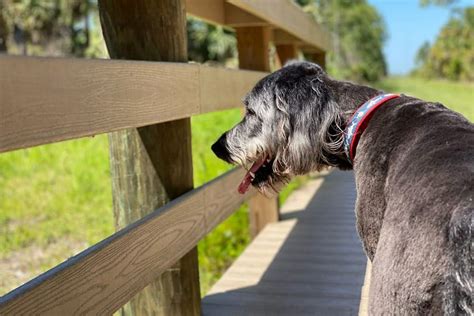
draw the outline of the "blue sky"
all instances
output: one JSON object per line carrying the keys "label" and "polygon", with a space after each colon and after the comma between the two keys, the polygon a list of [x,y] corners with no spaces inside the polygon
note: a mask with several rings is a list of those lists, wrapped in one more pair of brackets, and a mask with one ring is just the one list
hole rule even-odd
{"label": "blue sky", "polygon": [[[426,41],[433,42],[440,29],[448,20],[451,14],[451,8],[447,7],[433,6],[421,7],[418,0],[368,0],[369,3],[376,7],[379,12],[383,17],[388,31],[388,38],[385,44],[384,51],[390,74],[407,74],[414,66],[414,59],[419,47]],[[459,0],[455,6],[458,7],[464,7],[470,5],[474,5],[474,0]]]}

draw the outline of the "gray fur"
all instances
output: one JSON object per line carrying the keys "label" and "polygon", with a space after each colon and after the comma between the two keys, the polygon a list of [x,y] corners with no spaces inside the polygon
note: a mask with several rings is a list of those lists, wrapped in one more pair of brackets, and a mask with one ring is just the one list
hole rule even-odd
{"label": "gray fur", "polygon": [[248,111],[242,122],[223,135],[213,147],[217,155],[227,161],[248,167],[251,163],[265,155],[272,159],[272,170],[258,175],[253,184],[263,192],[277,191],[295,175],[303,174],[329,166],[355,170],[357,193],[356,211],[358,231],[367,255],[373,264],[372,279],[370,286],[369,310],[371,315],[473,315],[472,235],[474,216],[474,126],[467,119],[437,103],[431,103],[403,95],[389,101],[376,111],[360,140],[353,166],[347,161],[342,149],[342,140],[345,123],[358,106],[382,92],[371,88],[331,79],[319,66],[305,62],[291,64],[261,80],[245,99]]}

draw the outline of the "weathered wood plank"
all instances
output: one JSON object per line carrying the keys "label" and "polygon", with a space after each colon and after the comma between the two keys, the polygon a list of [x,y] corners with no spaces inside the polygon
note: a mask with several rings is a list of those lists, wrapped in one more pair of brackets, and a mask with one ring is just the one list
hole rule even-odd
{"label": "weathered wood plank", "polygon": [[299,295],[304,295],[310,293],[318,297],[329,297],[343,299],[347,298],[356,299],[360,296],[358,292],[359,290],[358,286],[349,285],[341,286],[335,286],[332,284],[324,285],[320,283],[300,282],[295,281],[285,282],[270,280],[258,280],[247,278],[232,278],[228,279],[226,278],[213,287],[211,293],[222,293],[235,290],[236,291],[244,291],[248,293],[284,294]]}
{"label": "weathered wood plank", "polygon": [[282,33],[286,44],[303,44],[314,49],[321,51],[327,51],[330,47],[330,35],[326,30],[289,0],[186,0],[187,10],[191,15],[204,19],[209,22],[232,27],[267,26],[272,25],[275,29],[276,40],[280,42]]}
{"label": "weathered wood plank", "polygon": [[196,65],[182,65],[174,63],[159,63],[124,61],[68,59],[64,58],[41,58],[0,56],[0,136],[0,152],[68,139],[92,135],[135,126],[142,126],[161,121],[166,121],[184,117],[199,113],[199,86],[198,77],[200,68]]}
{"label": "weathered wood plank", "polygon": [[271,38],[271,27],[245,27],[243,28],[237,28],[236,32],[239,64],[239,69],[254,70],[267,72],[271,71],[269,53],[269,46]]}
{"label": "weathered wood plank", "polygon": [[325,297],[317,296],[310,292],[303,293],[299,293],[299,295],[293,295],[289,292],[285,293],[246,292],[245,289],[242,291],[234,291],[227,293],[209,295],[206,299],[206,304],[232,305],[245,307],[246,306],[268,306],[291,307],[295,306],[319,308],[341,307],[352,308],[358,304],[359,298],[351,298],[347,297],[342,300],[337,297]]}
{"label": "weathered wood plank", "polygon": [[103,60],[89,60],[65,58],[40,58],[9,56],[0,56],[0,148],[0,152],[114,131],[127,128],[143,126],[187,117],[197,114],[241,106],[241,99],[266,72],[258,72],[233,70],[189,64],[157,62]]}
{"label": "weathered wood plank", "polygon": [[219,67],[212,67],[202,66],[200,69],[199,83],[200,91],[200,113],[204,113],[238,107],[243,107],[242,102],[243,97],[252,89],[255,84],[267,74],[266,72],[257,71],[239,70],[228,69]]}
{"label": "weathered wood plank", "polygon": [[329,50],[331,41],[329,34],[323,27],[318,24],[309,16],[302,11],[293,1],[285,0],[228,0],[226,1],[270,23],[274,26],[287,32],[299,38],[304,42],[308,44],[324,51]]}
{"label": "weathered wood plank", "polygon": [[[282,208],[287,215],[299,211],[298,215],[291,219],[267,225],[214,286],[203,300],[203,313],[209,315],[231,312],[235,315],[286,313],[293,315],[337,315],[344,314],[353,315],[357,314],[366,259],[355,229],[355,217],[353,209],[354,197],[354,184],[350,173],[334,171],[322,180],[310,181],[307,185],[290,196]],[[344,229],[335,231],[338,217],[345,224],[349,215],[352,219],[352,226],[344,224]],[[347,198],[336,199],[337,196],[346,196]]]}
{"label": "weathered wood plank", "polygon": [[247,198],[256,192],[253,190],[243,197],[234,190],[228,192],[228,188],[234,188],[244,174],[243,170],[239,169],[230,172],[199,188],[189,192],[111,236],[13,291],[0,298],[0,315],[37,315],[106,314],[114,312],[133,297],[139,291],[194,247],[200,239],[231,214]]}
{"label": "weathered wood plank", "polygon": [[225,1],[223,0],[186,0],[186,10],[188,14],[198,17],[206,21],[207,22],[221,25],[225,25],[225,7],[224,9]]}
{"label": "weathered wood plank", "polygon": [[239,315],[248,316],[256,316],[269,315],[276,316],[301,315],[324,316],[332,315],[343,316],[354,316],[357,312],[354,308],[335,307],[322,307],[317,309],[313,306],[281,306],[276,300],[275,303],[270,305],[268,304],[255,304],[243,306],[239,305],[208,304],[207,304],[203,314],[206,316],[215,316],[230,315],[235,316]]}
{"label": "weathered wood plank", "polygon": [[293,60],[298,58],[298,49],[296,45],[294,44],[279,44],[275,45],[278,56],[280,61],[282,65],[285,65],[288,61]]}
{"label": "weathered wood plank", "polygon": [[[193,188],[193,176],[191,142],[191,126],[190,117],[142,127],[138,129],[129,129],[116,132],[109,135],[114,212],[117,229],[121,228],[148,214],[154,210]],[[125,0],[98,0],[102,29],[110,58],[156,61],[178,62],[187,63],[186,13],[184,0],[145,0],[132,2]],[[197,245],[155,279],[150,281],[148,286],[133,297],[121,311],[122,316],[149,315],[201,315],[198,260]]]}

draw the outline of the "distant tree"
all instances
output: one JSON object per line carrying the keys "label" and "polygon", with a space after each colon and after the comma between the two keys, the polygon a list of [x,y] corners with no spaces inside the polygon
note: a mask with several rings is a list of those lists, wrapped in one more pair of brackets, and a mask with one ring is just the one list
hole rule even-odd
{"label": "distant tree", "polygon": [[[454,11],[454,15],[450,19],[442,28],[433,44],[425,54],[424,60],[418,68],[416,73],[427,77],[436,78],[443,78],[453,80],[459,80],[474,81],[474,7],[468,7],[463,10]],[[419,52],[421,51],[427,49],[422,47]]]}
{"label": "distant tree", "polygon": [[427,60],[431,47],[429,42],[427,41],[423,43],[423,44],[418,50],[415,58],[415,62],[417,66],[420,66],[424,64]]}
{"label": "distant tree", "polygon": [[188,51],[188,55],[189,59],[198,62],[205,62],[212,61],[218,63],[225,64],[232,60],[235,60],[237,55],[236,42],[235,34],[232,32],[223,28],[222,26],[218,26],[206,23],[200,20],[190,17],[187,23]]}
{"label": "distant tree", "polygon": [[[90,55],[90,40],[93,32],[97,32],[99,28],[90,26],[97,12],[96,0],[0,0],[1,13],[0,18],[0,50],[2,49],[1,43],[5,43],[5,48],[11,53],[19,53],[27,55],[70,55],[81,57]],[[99,49],[94,51],[99,53]]]}
{"label": "distant tree", "polygon": [[445,6],[453,4],[457,2],[457,0],[420,0],[420,4],[423,6],[434,5]]}
{"label": "distant tree", "polygon": [[[103,57],[107,56],[101,32],[96,0],[0,0],[0,51],[7,51],[12,54],[87,57]],[[235,36],[232,32],[221,27],[209,24],[193,18],[188,18],[188,43],[190,59],[199,62],[213,61],[219,63],[227,63],[231,60],[235,60],[236,54],[236,41]]]}
{"label": "distant tree", "polygon": [[316,20],[324,25],[332,32],[333,36],[334,49],[328,54],[328,69],[337,77],[358,81],[375,81],[386,75],[387,69],[385,59],[383,53],[383,44],[386,37],[385,25],[382,18],[375,8],[369,4],[364,0],[297,0],[297,3],[303,6],[304,10],[312,15]]}

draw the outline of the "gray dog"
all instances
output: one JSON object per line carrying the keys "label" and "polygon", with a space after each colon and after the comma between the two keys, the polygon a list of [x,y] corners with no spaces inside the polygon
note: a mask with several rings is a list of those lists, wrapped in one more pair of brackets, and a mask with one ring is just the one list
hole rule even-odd
{"label": "gray dog", "polygon": [[359,137],[356,156],[354,147],[347,153],[347,138],[353,134],[352,126],[347,126],[359,106],[383,93],[373,88],[331,79],[318,65],[306,62],[294,62],[262,79],[244,100],[247,111],[243,120],[223,135],[212,147],[216,155],[227,162],[244,166],[248,171],[238,189],[243,194],[251,184],[264,193],[276,192],[293,177],[329,166],[355,170],[357,193],[356,211],[358,231],[367,255],[373,264],[370,288],[369,311],[374,315],[473,315],[472,235],[474,202],[474,126],[467,119],[437,103],[431,103],[407,96],[390,97],[374,111],[364,131],[354,131]]}

